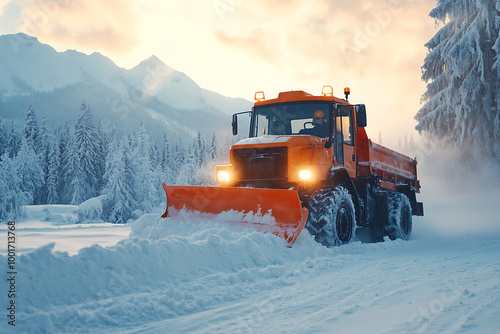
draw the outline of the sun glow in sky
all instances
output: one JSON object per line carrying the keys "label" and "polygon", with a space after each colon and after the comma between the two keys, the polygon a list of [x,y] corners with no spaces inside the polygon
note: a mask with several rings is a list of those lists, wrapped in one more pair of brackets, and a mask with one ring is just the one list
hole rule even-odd
{"label": "sun glow in sky", "polygon": [[279,91],[301,90],[320,95],[322,85],[332,85],[336,96],[342,96],[344,86],[351,87],[350,103],[366,103],[369,119],[368,133],[377,142],[381,133],[385,145],[393,145],[406,135],[416,137],[414,116],[420,107],[420,98],[426,88],[421,79],[421,67],[427,51],[424,45],[436,32],[435,22],[427,16],[436,4],[437,0],[309,0],[151,0],[147,1],[121,0],[0,0],[0,34],[23,32],[36,37],[43,43],[49,44],[59,51],[74,49],[88,54],[98,52],[110,58],[120,67],[130,68],[154,54],[169,66],[186,74],[204,88],[216,91],[224,95],[252,100],[255,91],[263,90],[268,98],[275,97]]}

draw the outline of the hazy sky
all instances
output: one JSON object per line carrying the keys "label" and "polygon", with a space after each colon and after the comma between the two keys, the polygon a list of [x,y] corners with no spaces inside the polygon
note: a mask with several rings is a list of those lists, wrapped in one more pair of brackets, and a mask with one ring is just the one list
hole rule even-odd
{"label": "hazy sky", "polygon": [[119,0],[0,0],[0,34],[24,32],[61,51],[75,49],[88,54],[97,51],[110,58],[121,67],[130,68],[153,54],[175,69],[184,72],[201,86],[228,96],[252,99],[255,90],[263,90],[268,98],[275,97],[279,91],[302,90],[319,95],[322,85],[332,85],[336,96],[342,96],[345,85],[351,88],[350,102],[366,104],[369,117],[368,133],[377,142],[381,133],[384,144],[394,144],[405,135],[416,135],[413,129],[416,123],[413,118],[420,107],[420,96],[425,92],[425,84],[421,82],[421,67],[427,51],[424,45],[436,32],[435,22],[427,15],[436,5],[437,0],[308,0],[151,0],[147,1]]}

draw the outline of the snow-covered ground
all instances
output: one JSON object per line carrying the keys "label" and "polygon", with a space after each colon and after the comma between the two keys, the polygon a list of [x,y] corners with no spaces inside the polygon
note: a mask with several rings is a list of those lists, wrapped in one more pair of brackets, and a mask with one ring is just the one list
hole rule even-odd
{"label": "snow-covered ground", "polygon": [[[278,333],[496,333],[500,325],[500,230],[497,216],[483,213],[466,215],[462,210],[466,204],[496,211],[498,195],[489,201],[461,197],[449,201],[429,200],[425,218],[414,218],[414,233],[411,241],[389,241],[373,244],[353,243],[344,246],[328,249],[316,243],[305,230],[291,249],[287,248],[281,238],[237,226],[200,220],[188,222],[160,218],[158,213],[146,214],[132,224],[116,225],[103,223],[77,224],[73,206],[27,207],[27,217],[16,222],[17,244],[16,329],[8,328],[6,317],[7,268],[3,271],[0,289],[3,313],[0,332],[39,333]],[[0,228],[1,264],[6,268],[6,225]]]}
{"label": "snow-covered ground", "polygon": [[[25,211],[26,217],[20,220],[16,220],[16,231],[17,236],[16,245],[16,251],[20,254],[25,253],[46,245],[50,243],[54,243],[54,251],[66,252],[70,255],[77,254],[80,249],[96,244],[104,247],[116,245],[117,242],[125,238],[130,234],[131,226],[124,224],[98,223],[93,223],[77,224],[78,218],[76,214],[77,206],[67,205],[40,205],[38,206],[26,206]],[[5,256],[7,253],[3,238],[0,243],[0,254]],[[3,224],[0,228],[1,233],[5,236],[7,235],[7,226]]]}

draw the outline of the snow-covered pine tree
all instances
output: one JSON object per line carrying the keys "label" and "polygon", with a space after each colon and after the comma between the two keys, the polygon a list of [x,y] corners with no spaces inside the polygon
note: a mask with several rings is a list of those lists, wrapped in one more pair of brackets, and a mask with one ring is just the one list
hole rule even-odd
{"label": "snow-covered pine tree", "polygon": [[124,196],[124,200],[121,201],[123,205],[126,209],[123,213],[123,222],[126,222],[131,216],[133,211],[138,208],[138,204],[134,193],[133,174],[134,173],[133,166],[129,153],[131,149],[130,144],[130,138],[122,140],[120,147],[122,153],[123,169],[123,178],[128,181],[123,183],[123,190],[122,195]]}
{"label": "snow-covered pine tree", "polygon": [[152,164],[154,172],[155,181],[153,182],[156,184],[159,197],[156,202],[158,204],[162,202],[161,198],[161,194],[163,190],[161,185],[166,182],[165,174],[163,164],[163,151],[162,144],[155,142],[153,145],[152,154],[155,154],[156,158]]}
{"label": "snow-covered pine tree", "polygon": [[23,192],[21,188],[21,180],[17,171],[14,163],[6,152],[0,159],[0,220],[14,219],[20,216],[22,206],[28,204],[29,197],[27,193]]}
{"label": "snow-covered pine tree", "polygon": [[186,150],[183,142],[181,138],[178,138],[175,145],[174,153],[173,153],[171,169],[174,176],[178,175],[180,170],[184,163],[184,161],[186,157]]}
{"label": "snow-covered pine tree", "polygon": [[438,0],[437,7],[430,12],[430,16],[444,25],[426,45],[429,51],[422,68],[422,79],[428,83],[426,92],[422,97],[424,104],[415,117],[418,122],[417,130],[435,140],[439,140],[469,155],[478,155],[500,159],[500,101],[499,97],[500,81],[499,55],[500,5],[498,0]]}
{"label": "snow-covered pine tree", "polygon": [[198,132],[193,144],[193,148],[194,162],[196,167],[199,168],[205,163],[206,159],[206,146],[205,141],[202,136],[200,132]]}
{"label": "snow-covered pine tree", "polygon": [[38,147],[38,151],[39,159],[43,172],[44,178],[44,183],[39,193],[36,197],[36,202],[40,204],[47,204],[47,185],[48,169],[49,161],[48,163],[49,149],[49,138],[49,134],[50,130],[47,124],[47,120],[44,115],[42,122],[42,126],[40,128],[36,146]]}
{"label": "snow-covered pine tree", "polygon": [[150,137],[147,132],[144,122],[141,122],[139,130],[135,137],[134,143],[135,145],[135,150],[134,150],[137,154],[138,155],[142,157],[147,156],[149,156],[150,151],[151,141]]}
{"label": "snow-covered pine tree", "polygon": [[7,131],[5,129],[2,121],[0,118],[0,158],[1,160],[1,156],[5,153],[7,147],[8,139]]}
{"label": "snow-covered pine tree", "polygon": [[38,154],[38,146],[39,142],[38,141],[39,129],[37,120],[36,111],[31,103],[28,107],[25,117],[25,125],[23,131],[23,135],[31,144],[37,154]]}
{"label": "snow-covered pine tree", "polygon": [[14,159],[17,154],[18,154],[20,143],[19,137],[15,130],[14,125],[12,120],[11,127],[8,137],[8,141],[7,144],[6,151],[8,154],[10,159]]}
{"label": "snow-covered pine tree", "polygon": [[173,165],[173,154],[171,153],[170,146],[167,136],[164,133],[163,139],[163,143],[161,153],[161,161],[159,166],[158,175],[160,183],[171,184],[175,183],[175,177],[174,173],[171,169]]}
{"label": "snow-covered pine tree", "polygon": [[80,168],[82,185],[83,187],[81,197],[83,201],[95,196],[99,193],[99,181],[101,177],[99,174],[99,165],[100,161],[99,148],[100,144],[93,114],[92,109],[83,103],[82,103],[78,117],[75,126],[75,142],[80,162]]}
{"label": "snow-covered pine tree", "polygon": [[215,131],[213,134],[209,152],[209,159],[210,157],[211,161],[215,161],[218,159],[217,146],[217,139],[215,133]]}
{"label": "snow-covered pine tree", "polygon": [[151,155],[151,140],[146,130],[144,123],[141,123],[140,129],[136,137],[136,147],[134,151],[132,160],[134,163],[134,181],[135,197],[141,209],[146,212],[150,211],[156,205],[159,200],[159,192],[158,194],[159,184],[156,184],[157,179],[155,170],[151,162],[150,153]]}
{"label": "snow-covered pine tree", "polygon": [[151,164],[155,169],[161,162],[161,155],[159,151],[157,143],[153,141],[151,141],[150,150],[150,158]]}
{"label": "snow-covered pine tree", "polygon": [[59,200],[58,188],[59,182],[59,173],[61,161],[60,162],[60,157],[59,142],[54,138],[52,138],[49,143],[48,163],[46,185],[46,204],[55,204],[60,203]]}
{"label": "snow-covered pine tree", "polygon": [[119,144],[116,139],[112,141],[106,161],[106,171],[104,176],[106,183],[103,192],[107,199],[104,208],[104,215],[109,222],[124,223],[132,217],[132,213],[136,206],[132,173],[133,173],[131,162],[128,156],[130,149],[128,138],[123,136]]}
{"label": "snow-covered pine tree", "polygon": [[161,168],[164,173],[168,170],[170,170],[170,160],[171,160],[169,143],[168,138],[166,134],[163,134],[163,141],[161,157]]}
{"label": "snow-covered pine tree", "polygon": [[102,190],[105,184],[104,178],[106,159],[108,148],[106,135],[103,131],[101,121],[99,121],[97,127],[97,137],[99,142],[98,146],[97,157],[97,172],[98,184],[97,186],[98,190],[98,194]]}
{"label": "snow-covered pine tree", "polygon": [[14,164],[20,181],[20,190],[30,195],[28,202],[29,204],[33,204],[36,198],[36,197],[43,185],[43,170],[39,160],[39,156],[35,152],[30,137],[23,137],[21,141],[21,146],[19,151],[14,160]]}
{"label": "snow-covered pine tree", "polygon": [[63,164],[62,168],[63,172],[63,179],[64,189],[62,193],[63,195],[63,202],[67,204],[77,205],[88,199],[83,196],[84,191],[87,186],[83,179],[81,169],[80,159],[76,145],[74,141],[68,141],[67,144],[66,149],[63,155]]}
{"label": "snow-covered pine tree", "polygon": [[109,179],[113,174],[116,169],[115,165],[118,160],[118,155],[122,153],[119,151],[120,147],[120,139],[116,137],[116,132],[110,137],[110,141],[108,144],[108,152],[105,161],[105,172],[103,178],[105,183],[103,188],[101,194],[104,194],[110,181]]}
{"label": "snow-covered pine tree", "polygon": [[67,182],[65,166],[67,165],[67,160],[68,156],[66,151],[67,151],[68,142],[71,142],[70,128],[67,123],[56,128],[55,132],[55,136],[58,142],[59,149],[60,155],[60,167],[58,173],[58,179],[57,192],[59,195],[60,203],[66,203],[66,198],[65,194],[66,186],[66,180]]}
{"label": "snow-covered pine tree", "polygon": [[47,123],[47,120],[45,116],[42,119],[42,124],[39,129],[39,132],[37,140],[35,144],[39,151],[38,154],[41,155],[45,154],[48,148],[48,145],[50,133],[50,129]]}

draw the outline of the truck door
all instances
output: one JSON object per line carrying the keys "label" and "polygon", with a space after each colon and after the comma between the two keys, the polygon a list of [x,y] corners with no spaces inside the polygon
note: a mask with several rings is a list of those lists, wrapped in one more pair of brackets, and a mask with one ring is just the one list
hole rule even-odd
{"label": "truck door", "polygon": [[335,144],[334,151],[335,149],[335,159],[336,165],[343,165],[347,170],[351,177],[356,177],[356,155],[354,139],[352,109],[344,106],[339,106],[336,113],[335,122],[335,136],[334,140]]}

